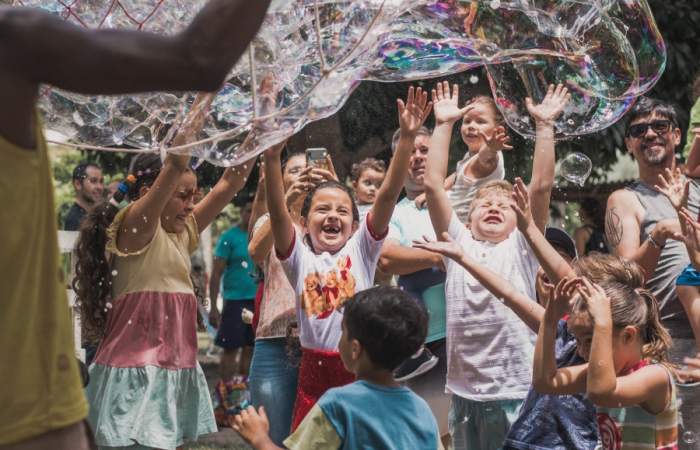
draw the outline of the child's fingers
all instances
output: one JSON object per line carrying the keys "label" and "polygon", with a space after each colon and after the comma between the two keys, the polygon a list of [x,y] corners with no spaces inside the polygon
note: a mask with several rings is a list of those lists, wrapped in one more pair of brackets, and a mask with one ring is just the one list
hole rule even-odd
{"label": "child's fingers", "polygon": [[448,242],[454,242],[452,238],[448,232],[447,231],[443,231],[441,234],[441,237],[443,241]]}
{"label": "child's fingers", "polygon": [[451,98],[456,101],[458,100],[458,96],[459,90],[458,84],[454,84],[453,87],[452,94]]}
{"label": "child's fingers", "polygon": [[405,105],[402,99],[397,99],[397,106],[399,114],[399,115],[403,115],[403,114],[405,110]]}
{"label": "child's fingers", "polygon": [[258,410],[258,412],[262,419],[263,419],[266,421],[268,421],[268,416],[267,418],[266,412],[264,406],[260,406]]}
{"label": "child's fingers", "polygon": [[414,102],[414,88],[415,87],[411,86],[408,88],[408,92],[406,102],[407,105],[412,105]]}

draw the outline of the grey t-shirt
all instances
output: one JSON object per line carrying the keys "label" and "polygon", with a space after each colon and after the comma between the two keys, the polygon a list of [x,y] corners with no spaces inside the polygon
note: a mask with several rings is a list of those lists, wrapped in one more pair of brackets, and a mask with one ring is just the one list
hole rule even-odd
{"label": "grey t-shirt", "polygon": [[[647,286],[656,297],[659,304],[662,323],[667,327],[673,338],[693,339],[692,331],[685,312],[675,292],[676,280],[682,271],[689,263],[689,258],[684,243],[669,239],[661,252],[654,273],[647,279]],[[671,203],[666,196],[642,181],[637,181],[625,188],[635,194],[645,211],[645,215],[640,226],[640,242],[645,242],[658,222],[665,219],[677,219],[677,214]]]}

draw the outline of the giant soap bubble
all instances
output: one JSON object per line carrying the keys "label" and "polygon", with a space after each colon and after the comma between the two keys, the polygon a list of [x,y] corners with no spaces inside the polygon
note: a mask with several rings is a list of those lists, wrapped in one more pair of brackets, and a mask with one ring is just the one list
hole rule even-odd
{"label": "giant soap bubble", "polygon": [[[212,111],[198,142],[188,147],[193,154],[218,165],[236,164],[289,137],[310,122],[335,114],[361,80],[405,81],[444,76],[484,65],[497,104],[511,128],[526,137],[535,133],[525,107],[526,95],[539,102],[549,83],[565,83],[574,97],[554,127],[559,138],[596,132],[618,121],[637,97],[651,88],[662,74],[666,58],[664,45],[646,0],[608,0],[586,1],[564,0],[273,0],[261,30],[231,73],[212,106]],[[162,145],[166,130],[181,117],[191,101],[192,93],[156,94],[117,97],[83,96],[47,88],[40,103],[48,127],[78,144],[109,147],[125,145],[148,149]],[[183,29],[206,0],[14,0],[15,5],[40,7],[78,25],[93,28],[135,28],[158,33],[173,33]]]}

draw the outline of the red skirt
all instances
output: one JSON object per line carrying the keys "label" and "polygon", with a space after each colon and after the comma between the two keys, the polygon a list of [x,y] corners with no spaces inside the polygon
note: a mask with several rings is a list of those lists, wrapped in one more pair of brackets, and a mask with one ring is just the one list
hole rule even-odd
{"label": "red skirt", "polygon": [[355,381],[355,376],[345,369],[338,352],[308,349],[303,348],[298,378],[297,393],[292,422],[292,431],[293,433],[318,400],[328,389],[345,385]]}

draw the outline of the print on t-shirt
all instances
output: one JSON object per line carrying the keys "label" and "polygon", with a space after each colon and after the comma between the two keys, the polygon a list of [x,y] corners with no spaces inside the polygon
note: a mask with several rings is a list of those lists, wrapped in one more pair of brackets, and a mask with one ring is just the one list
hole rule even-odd
{"label": "print on t-shirt", "polygon": [[303,307],[309,317],[315,316],[319,319],[327,318],[333,311],[339,309],[346,301],[354,296],[356,283],[354,277],[350,271],[352,265],[351,256],[347,255],[338,259],[337,264],[337,269],[330,270],[325,274],[314,272],[307,274],[304,280]]}

